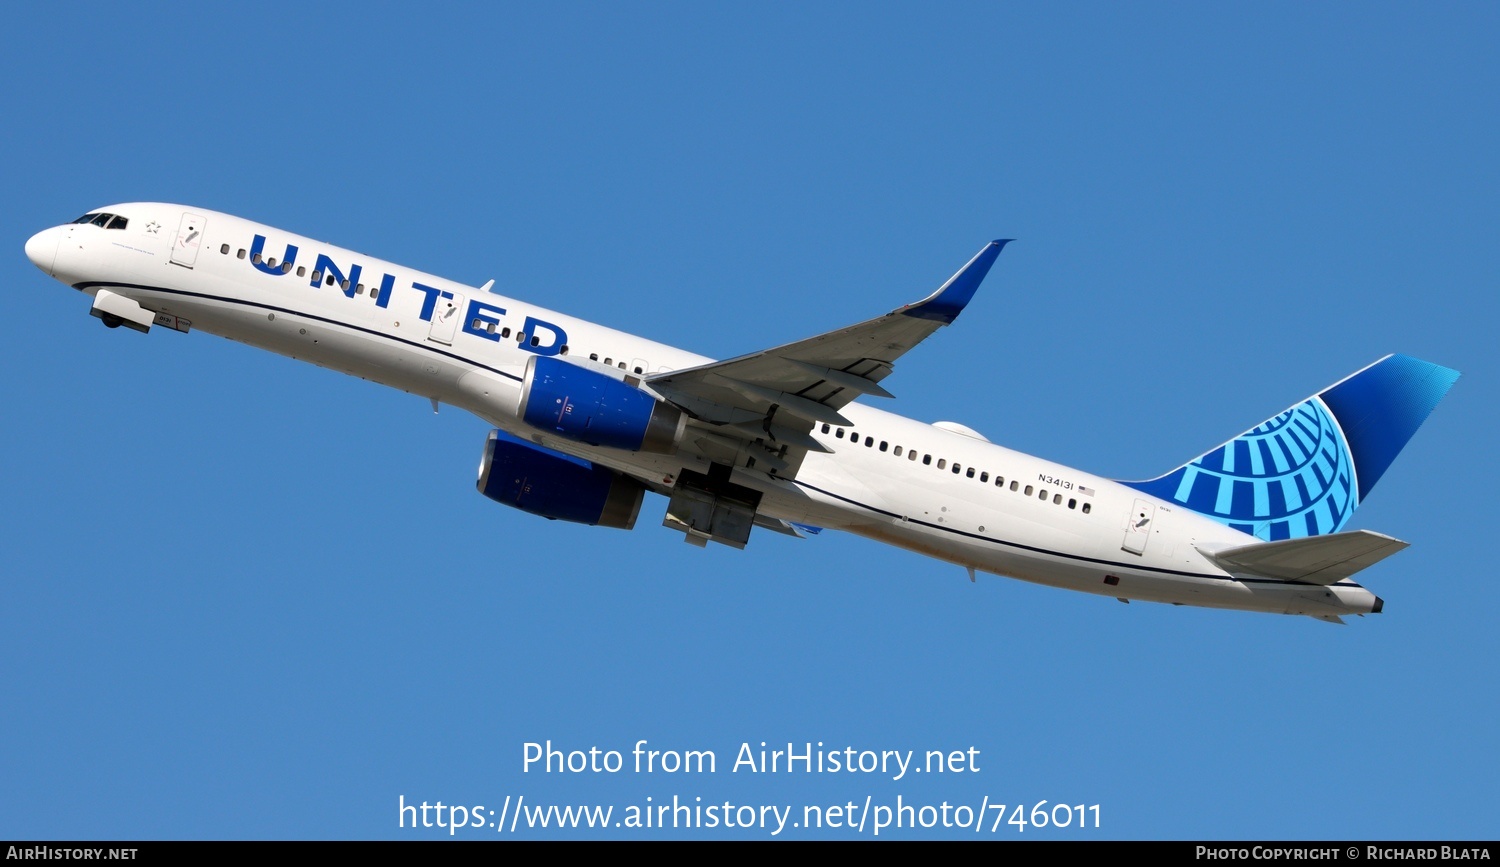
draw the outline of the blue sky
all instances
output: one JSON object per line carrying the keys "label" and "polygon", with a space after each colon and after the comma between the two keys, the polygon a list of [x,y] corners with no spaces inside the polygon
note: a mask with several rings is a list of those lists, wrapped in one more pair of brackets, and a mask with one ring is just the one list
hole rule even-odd
{"label": "blue sky", "polygon": [[[668,4],[131,6],[17,6],[3,38],[6,278],[15,316],[0,352],[5,406],[0,646],[0,838],[418,838],[446,833],[397,828],[398,799],[495,807],[512,795],[536,804],[791,804],[1101,804],[1101,828],[988,830],[981,838],[1496,838],[1496,638],[1490,533],[1500,361],[1494,338],[1500,220],[1500,11],[1492,4],[814,4],[798,7]],[[1016,237],[960,320],[909,355],[886,383],[904,415],[962,422],[1009,446],[1120,479],[1160,474],[1391,351],[1433,360],[1465,374],[1353,519],[1413,546],[1362,575],[1387,611],[1338,628],[1311,620],[1117,602],[991,577],[971,586],[961,569],[839,533],[802,541],[757,532],[747,550],[695,549],[662,527],[655,497],[631,533],[544,521],[485,500],[472,487],[486,424],[455,410],[203,334],[106,332],[80,295],[40,274],[21,254],[26,236],[108,202],[166,200],[238,214],[624,329],[722,358],[866,319],[928,293],[991,237]],[[730,773],[739,745],[764,741],[884,750],[978,749],[978,772],[937,776]],[[721,762],[715,775],[523,773],[523,743],[549,740],[565,749],[709,749]],[[765,838],[766,831],[717,828],[668,836]],[[861,836],[845,830],[787,830],[788,838]]]}

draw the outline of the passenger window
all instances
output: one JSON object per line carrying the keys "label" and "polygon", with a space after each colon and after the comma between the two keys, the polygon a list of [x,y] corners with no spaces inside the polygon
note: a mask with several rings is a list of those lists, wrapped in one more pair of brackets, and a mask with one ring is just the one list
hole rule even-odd
{"label": "passenger window", "polygon": [[297,269],[297,274],[299,278],[306,276],[306,270],[305,266],[299,266]]}
{"label": "passenger window", "polygon": [[888,445],[888,441],[881,441],[879,448],[880,451],[883,452],[887,451]]}
{"label": "passenger window", "polygon": [[918,457],[918,453],[914,450],[908,452],[908,459],[911,461],[916,461]]}
{"label": "passenger window", "polygon": [[839,439],[843,439],[845,434],[843,428],[840,428],[835,431],[835,436]]}
{"label": "passenger window", "polygon": [[921,462],[925,465],[930,465],[932,461],[932,458],[930,454],[924,454]]}
{"label": "passenger window", "polygon": [[[1018,490],[1018,481],[1012,480],[1010,484],[1009,489],[1013,492]],[[1029,487],[1028,492],[1029,494]]]}
{"label": "passenger window", "polygon": [[322,272],[316,270],[312,272],[311,277],[312,282],[317,283],[321,282],[323,278]]}
{"label": "passenger window", "polygon": [[597,353],[590,353],[589,357],[591,361],[598,361],[599,357]]}
{"label": "passenger window", "polygon": [[961,470],[961,467],[959,463],[955,462],[952,466],[952,472],[955,474],[959,474]]}
{"label": "passenger window", "polygon": [[1004,487],[1004,480],[1003,476],[996,475],[995,480],[995,485],[998,487]]}
{"label": "passenger window", "polygon": [[273,269],[277,267],[277,260],[274,258],[270,258],[266,263],[269,267]]}
{"label": "passenger window", "polygon": [[866,447],[873,447],[874,441],[872,436],[866,436],[864,443]]}
{"label": "passenger window", "polygon": [[1024,489],[1024,495],[1028,497],[1032,495],[1034,489],[1032,485],[1027,485]]}
{"label": "passenger window", "polygon": [[1076,509],[1077,503],[1076,498],[1070,498],[1068,501],[1068,509]]}
{"label": "passenger window", "polygon": [[821,427],[821,432],[825,434],[829,433],[831,428],[829,423],[823,423]]}
{"label": "passenger window", "polygon": [[[643,373],[643,367],[637,366],[633,368],[633,372],[638,375]],[[534,339],[534,345],[536,345]]]}
{"label": "passenger window", "polygon": [[477,330],[483,328],[484,324],[481,319],[477,318],[472,320],[471,328]]}
{"label": "passenger window", "polygon": [[1061,504],[1062,498],[1060,494],[1054,494],[1053,499],[1053,504]]}
{"label": "passenger window", "polygon": [[937,468],[941,470],[946,468],[946,459],[940,458],[937,463]]}
{"label": "passenger window", "polygon": [[894,448],[893,452],[894,456],[898,457],[902,456],[903,452],[903,448],[899,445]]}
{"label": "passenger window", "polygon": [[613,360],[609,357],[605,357],[603,364],[607,366],[613,366]]}
{"label": "passenger window", "polygon": [[1082,505],[1081,511],[1085,514],[1090,513],[1091,509],[1091,504],[1087,502]]}
{"label": "passenger window", "polygon": [[[361,283],[356,285],[355,295],[362,295],[365,290],[365,285]],[[479,328],[479,320],[476,320],[475,328]]]}
{"label": "passenger window", "polygon": [[242,260],[246,258],[246,251],[244,248],[240,248],[237,252],[237,258]]}
{"label": "passenger window", "polygon": [[345,291],[349,290],[350,285],[350,281],[347,279],[343,279],[345,280],[340,281],[340,288]]}
{"label": "passenger window", "polygon": [[230,250],[230,246],[226,243],[221,245],[221,254],[228,254]]}
{"label": "passenger window", "polygon": [[491,334],[496,334],[498,326],[496,322],[487,322],[489,323],[484,323],[484,327],[487,332]]}
{"label": "passenger window", "polygon": [[1048,498],[1048,494],[1046,489],[1041,489],[1039,492],[1039,499],[1045,502]]}
{"label": "passenger window", "polygon": [[989,475],[986,471],[980,474],[980,481],[983,483],[987,483],[989,480]]}
{"label": "passenger window", "polygon": [[331,286],[335,285],[335,278],[331,273],[326,275],[325,282],[327,286]]}
{"label": "passenger window", "polygon": [[518,331],[516,334],[516,339],[519,344],[524,344],[526,340],[526,335],[524,331]]}
{"label": "passenger window", "polygon": [[966,472],[966,477],[972,479],[975,477],[975,472],[974,468],[970,467]]}
{"label": "passenger window", "polygon": [[[618,368],[622,370],[626,369],[626,363],[622,361],[617,364]],[[533,340],[536,341],[536,338],[533,338]],[[534,343],[533,345],[535,345],[535,342]]]}
{"label": "passenger window", "polygon": [[500,336],[503,338],[508,338],[510,335],[510,330],[507,326],[501,330]]}
{"label": "passenger window", "polygon": [[[569,346],[565,344],[560,347],[560,354],[567,355],[569,351]],[[493,334],[494,325],[491,324],[491,329]]]}
{"label": "passenger window", "polygon": [[261,253],[256,253],[252,255],[251,260],[254,263],[259,264],[263,261]]}

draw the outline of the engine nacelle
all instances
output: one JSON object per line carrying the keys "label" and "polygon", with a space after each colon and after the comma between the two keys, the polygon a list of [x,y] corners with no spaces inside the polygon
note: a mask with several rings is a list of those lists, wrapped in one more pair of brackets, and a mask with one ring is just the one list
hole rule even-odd
{"label": "engine nacelle", "polygon": [[680,440],[686,423],[685,416],[676,407],[659,400],[631,383],[601,370],[596,370],[552,356],[534,356],[529,359],[522,385],[519,415],[527,424],[555,435],[592,445],[642,452],[671,454]]}
{"label": "engine nacelle", "polygon": [[479,470],[477,489],[490,499],[546,518],[625,529],[633,528],[646,488],[634,479],[602,466],[537,446],[495,429],[488,438]]}

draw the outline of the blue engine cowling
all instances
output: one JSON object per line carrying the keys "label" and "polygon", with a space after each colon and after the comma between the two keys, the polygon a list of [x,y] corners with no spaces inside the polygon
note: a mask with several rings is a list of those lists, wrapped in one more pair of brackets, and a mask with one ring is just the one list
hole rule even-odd
{"label": "blue engine cowling", "polygon": [[602,466],[537,446],[496,430],[489,435],[480,466],[477,489],[490,499],[546,518],[625,529],[632,528],[643,500],[645,487],[634,479]]}
{"label": "blue engine cowling", "polygon": [[656,398],[627,381],[553,356],[533,356],[529,361],[523,381],[519,415],[529,425],[556,435],[592,445],[642,452],[669,454],[674,451],[683,431],[685,418],[680,410]]}

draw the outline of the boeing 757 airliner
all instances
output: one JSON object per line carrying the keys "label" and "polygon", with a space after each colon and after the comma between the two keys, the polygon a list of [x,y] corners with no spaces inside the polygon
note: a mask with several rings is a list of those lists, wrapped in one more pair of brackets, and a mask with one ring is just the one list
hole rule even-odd
{"label": "boeing 757 airliner", "polygon": [[103,208],[29,238],[25,254],[39,269],[91,297],[91,313],[112,329],[206,331],[463,408],[495,426],[483,448],[477,489],[497,502],[551,519],[630,529],[648,491],[669,498],[664,523],[700,547],[710,541],[743,548],[754,527],[799,536],[835,527],[984,573],[1130,600],[1312,616],[1327,621],[1382,611],[1383,601],[1351,578],[1356,573],[1407,546],[1371,530],[1344,530],[1354,511],[1458,377],[1457,371],[1402,355],[1389,355],[1166,474],[1148,481],[1114,481],[1001,447],[959,423],[921,423],[855,401],[892,397],[882,384],[903,354],[960,315],[1008,242],[990,241],[932,295],[876,319],[720,362],[496,294],[491,283],[474,288],[226,214],[173,204],[131,203]]}

